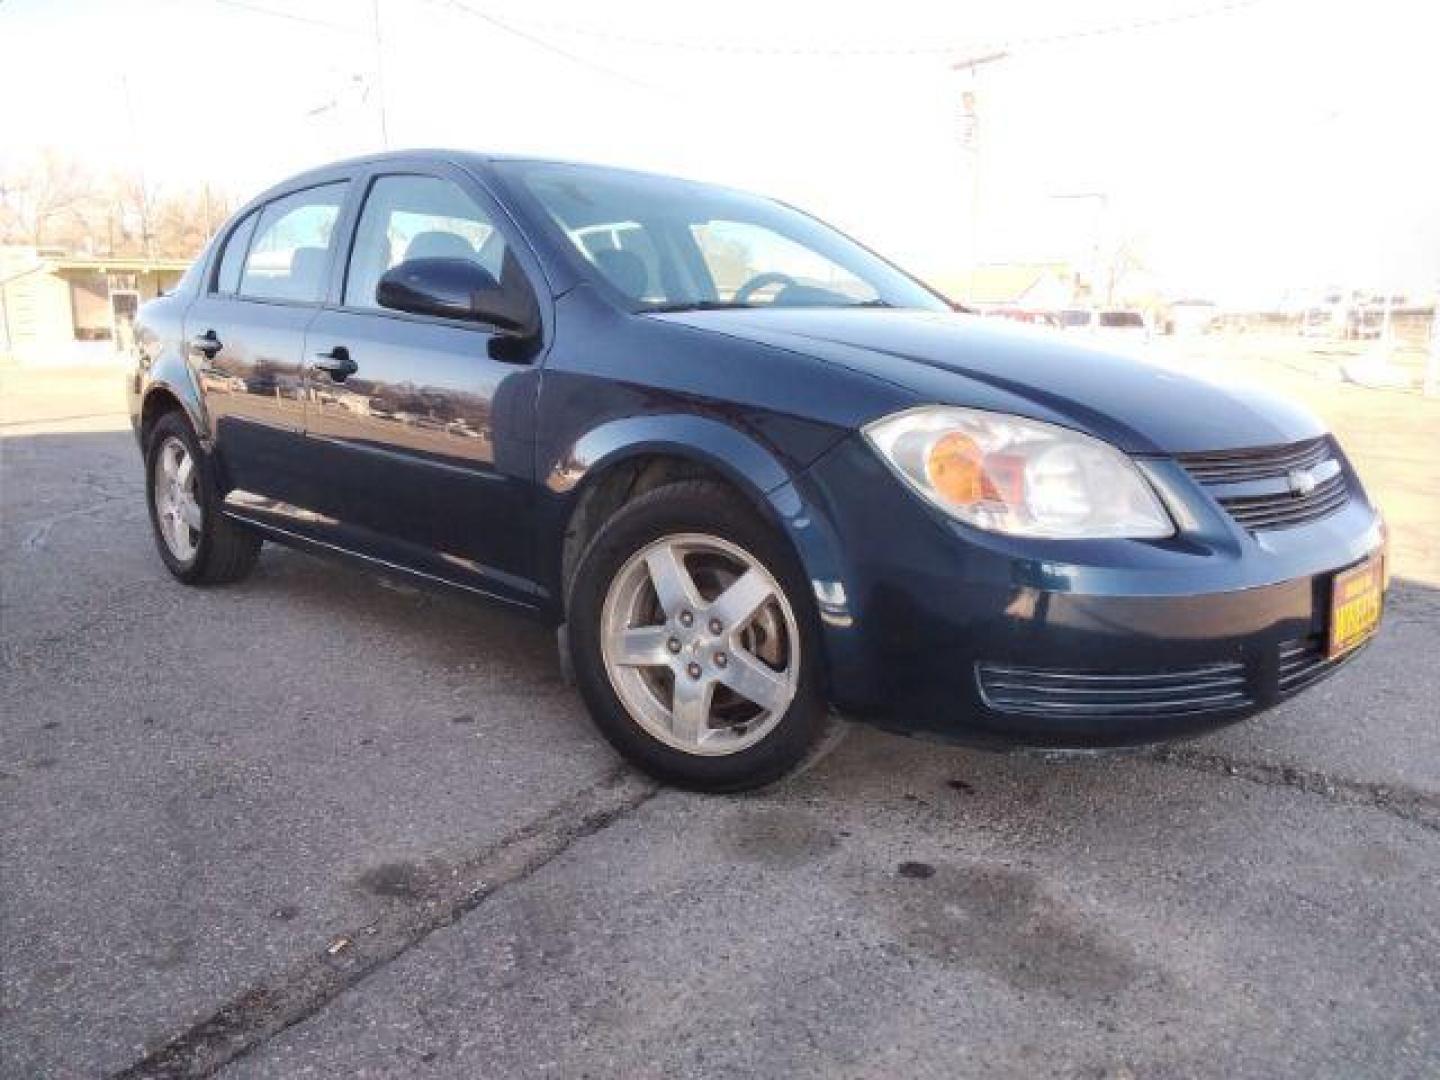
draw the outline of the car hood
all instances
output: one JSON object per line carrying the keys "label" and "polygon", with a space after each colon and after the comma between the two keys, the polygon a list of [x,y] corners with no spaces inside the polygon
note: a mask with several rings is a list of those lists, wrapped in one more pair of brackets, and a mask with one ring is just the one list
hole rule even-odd
{"label": "car hood", "polygon": [[887,309],[774,308],[671,313],[649,316],[800,353],[873,376],[912,391],[918,402],[952,404],[1013,413],[1079,429],[1133,453],[1170,453],[1274,445],[1314,437],[1325,429],[1308,411],[1264,391],[1239,384],[1229,384],[1055,333],[968,315]]}

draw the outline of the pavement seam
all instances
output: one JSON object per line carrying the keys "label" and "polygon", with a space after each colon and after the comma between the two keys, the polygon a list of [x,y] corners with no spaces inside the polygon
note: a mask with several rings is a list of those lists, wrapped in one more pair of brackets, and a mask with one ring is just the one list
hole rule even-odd
{"label": "pavement seam", "polygon": [[380,970],[443,927],[451,925],[508,886],[523,881],[566,852],[573,844],[610,826],[649,801],[661,788],[622,764],[601,779],[473,857],[451,866],[448,880],[425,897],[362,928],[333,937],[327,947],[301,959],[222,1004],[216,1011],[112,1075],[112,1080],[178,1080],[209,1076],[295,1024],[315,1015],[339,995]]}
{"label": "pavement seam", "polygon": [[1319,771],[1266,762],[1235,760],[1222,754],[1205,752],[1181,746],[1162,748],[1149,756],[1151,760],[1207,774],[1228,776],[1265,786],[1289,788],[1317,796],[1338,804],[1376,809],[1434,832],[1440,832],[1440,796],[1407,786],[1354,780]]}

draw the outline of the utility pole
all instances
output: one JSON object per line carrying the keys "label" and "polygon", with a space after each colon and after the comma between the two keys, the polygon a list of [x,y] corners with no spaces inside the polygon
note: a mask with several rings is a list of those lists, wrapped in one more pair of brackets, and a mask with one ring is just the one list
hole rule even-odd
{"label": "utility pole", "polygon": [[143,251],[146,258],[152,257],[152,244],[150,226],[149,194],[144,164],[144,155],[140,148],[138,129],[130,91],[128,77],[122,74],[120,78],[131,139],[131,150],[136,156],[136,173],[138,188],[138,210],[140,217]]}
{"label": "utility pole", "polygon": [[1440,286],[1437,286],[1434,295],[1430,332],[1429,351],[1424,387],[1425,396],[1440,396]]}
{"label": "utility pole", "polygon": [[372,20],[375,56],[375,81],[379,124],[382,148],[389,149],[388,130],[384,91],[383,62],[383,45],[380,16],[380,0],[372,0]]}
{"label": "utility pole", "polygon": [[968,300],[973,304],[975,299],[979,261],[979,233],[981,194],[982,143],[978,102],[978,70],[983,66],[1001,61],[1010,57],[1007,51],[999,51],[969,58],[952,64],[951,69],[968,77],[968,88],[961,91],[961,146],[971,155],[970,242],[970,283]]}

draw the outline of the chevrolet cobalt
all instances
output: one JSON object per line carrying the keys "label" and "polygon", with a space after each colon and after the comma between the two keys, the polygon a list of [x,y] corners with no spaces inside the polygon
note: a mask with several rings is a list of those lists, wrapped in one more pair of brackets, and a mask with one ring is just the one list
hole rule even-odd
{"label": "chevrolet cobalt", "polygon": [[720,187],[587,165],[432,151],[381,155],[318,169],[272,188],[236,213],[172,293],[143,307],[129,392],[159,556],[181,582],[210,586],[243,578],[266,539],[490,599],[549,621],[597,726],[624,755],[663,780],[703,790],[737,790],[773,781],[807,758],[837,710],[898,731],[976,742],[1077,749],[1142,744],[1200,732],[1257,712],[1333,671],[1374,635],[1385,589],[1383,524],[1339,444],[1312,415],[1288,402],[1179,373],[1054,334],[974,318],[845,235],[786,205]]}

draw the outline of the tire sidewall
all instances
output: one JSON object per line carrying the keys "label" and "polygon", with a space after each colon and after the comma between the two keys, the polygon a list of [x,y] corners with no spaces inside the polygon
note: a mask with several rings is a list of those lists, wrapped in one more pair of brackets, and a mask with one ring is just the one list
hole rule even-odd
{"label": "tire sidewall", "polygon": [[[756,513],[719,485],[691,482],[659,488],[626,506],[601,528],[581,559],[570,592],[568,637],[578,686],[600,730],[619,751],[661,780],[700,790],[723,791],[757,787],[779,778],[801,762],[826,729],[826,717],[817,616],[796,558],[781,538]],[[800,634],[800,668],[796,694],[778,724],[759,742],[733,754],[714,756],[688,754],[656,739],[631,717],[614,688],[603,661],[600,637],[603,605],[612,580],[629,558],[649,543],[671,534],[707,533],[736,544],[765,566],[786,594]]]}
{"label": "tire sidewall", "polygon": [[[214,541],[214,499],[208,461],[190,424],[179,413],[171,412],[159,418],[151,432],[145,455],[147,509],[156,545],[161,558],[172,575],[188,584],[200,582]],[[180,560],[172,552],[161,531],[155,499],[155,478],[156,466],[161,447],[173,436],[184,443],[197,471],[196,490],[202,513],[202,526],[195,554],[189,561]]]}

